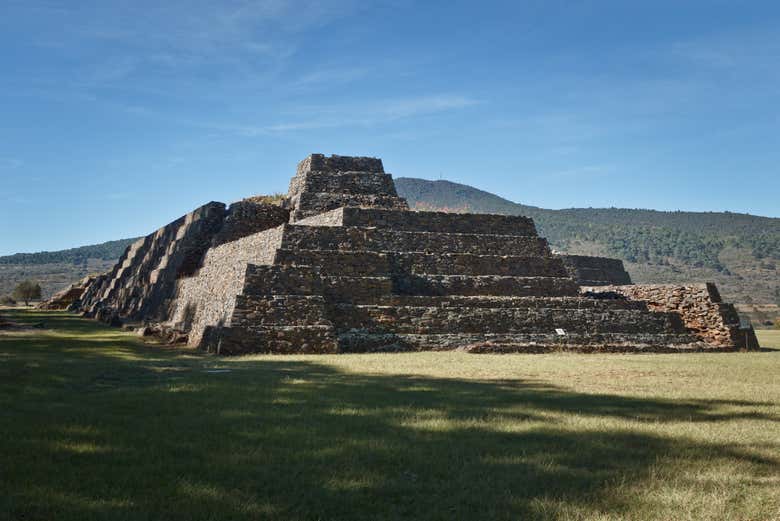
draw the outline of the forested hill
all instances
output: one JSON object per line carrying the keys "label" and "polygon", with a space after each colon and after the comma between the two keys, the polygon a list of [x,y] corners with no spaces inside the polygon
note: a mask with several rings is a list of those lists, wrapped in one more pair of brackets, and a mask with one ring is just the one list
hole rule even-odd
{"label": "forested hill", "polygon": [[13,264],[34,265],[60,263],[82,264],[90,259],[109,260],[116,261],[129,244],[138,239],[132,238],[105,242],[100,244],[83,246],[59,251],[46,251],[34,253],[19,253],[0,257],[0,264],[7,265]]}
{"label": "forested hill", "polygon": [[10,294],[18,283],[27,279],[33,280],[41,285],[43,297],[47,298],[57,291],[82,278],[87,275],[105,272],[113,266],[129,244],[137,239],[122,239],[94,245],[83,246],[59,251],[47,251],[35,253],[19,253],[0,257],[0,296]]}
{"label": "forested hill", "polygon": [[776,303],[780,298],[780,277],[776,268],[780,263],[780,219],[724,212],[665,212],[649,210],[610,208],[599,209],[583,208],[552,210],[515,203],[490,193],[469,186],[447,181],[433,181],[410,178],[397,178],[395,182],[399,195],[406,198],[414,209],[439,209],[448,211],[514,214],[526,215],[534,219],[541,235],[547,237],[553,247],[565,252],[608,255],[624,259],[636,280],[647,282],[682,282],[686,280],[714,280],[727,288],[725,292],[737,301]]}

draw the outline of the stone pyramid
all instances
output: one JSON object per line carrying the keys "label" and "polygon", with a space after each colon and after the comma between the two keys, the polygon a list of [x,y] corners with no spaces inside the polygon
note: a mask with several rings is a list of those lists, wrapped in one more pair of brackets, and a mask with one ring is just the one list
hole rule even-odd
{"label": "stone pyramid", "polygon": [[196,273],[180,277],[166,317],[170,326],[189,333],[189,343],[224,355],[256,352],[311,353],[463,349],[475,352],[543,351],[561,349],[588,351],[683,350],[709,347],[687,331],[678,314],[650,311],[644,302],[619,299],[585,299],[560,258],[552,254],[546,241],[538,235],[532,219],[516,216],[463,214],[409,211],[405,200],[397,195],[391,176],[385,173],[380,158],[314,155],[301,162],[286,199],[289,222],[208,248]]}

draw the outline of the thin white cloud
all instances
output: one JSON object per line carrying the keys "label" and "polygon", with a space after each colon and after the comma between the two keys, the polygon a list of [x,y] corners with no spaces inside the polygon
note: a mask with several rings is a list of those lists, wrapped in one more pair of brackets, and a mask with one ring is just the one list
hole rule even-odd
{"label": "thin white cloud", "polygon": [[548,178],[568,179],[572,180],[575,179],[579,180],[590,179],[607,176],[614,172],[614,168],[608,165],[598,165],[586,165],[545,173],[543,177]]}
{"label": "thin white cloud", "polygon": [[24,163],[21,159],[10,157],[0,157],[0,169],[9,170],[17,169],[21,167]]}
{"label": "thin white cloud", "polygon": [[61,53],[71,60],[85,49],[108,48],[107,56],[88,52],[70,81],[61,79],[49,88],[60,89],[70,87],[74,90],[87,89],[112,85],[123,89],[135,88],[136,84],[125,81],[137,72],[145,73],[145,80],[155,77],[154,84],[166,84],[175,78],[167,74],[195,73],[202,84],[200,71],[218,66],[223,70],[214,83],[231,81],[240,84],[268,82],[268,74],[294,56],[305,32],[350,14],[359,7],[355,0],[333,0],[324,4],[316,0],[227,0],[219,2],[171,0],[164,2],[100,2],[90,6],[67,5],[54,9],[36,1],[20,2],[14,6],[15,11],[35,16],[45,16],[59,28],[51,34],[37,38],[31,43]]}
{"label": "thin white cloud", "polygon": [[290,82],[290,87],[294,88],[299,87],[318,87],[323,85],[346,84],[364,78],[369,75],[370,69],[366,67],[344,67],[332,66],[334,67],[322,68],[315,71],[304,74]]}
{"label": "thin white cloud", "polygon": [[308,107],[304,111],[315,116],[311,118],[262,126],[238,126],[233,128],[239,133],[246,136],[328,128],[371,126],[394,121],[466,108],[481,103],[480,100],[460,95],[440,94],[411,98],[380,100],[357,104]]}

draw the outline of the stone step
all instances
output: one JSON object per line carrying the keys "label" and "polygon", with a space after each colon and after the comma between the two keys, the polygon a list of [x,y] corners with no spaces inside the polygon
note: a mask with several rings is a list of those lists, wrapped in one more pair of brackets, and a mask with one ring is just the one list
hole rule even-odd
{"label": "stone step", "polygon": [[237,295],[230,323],[230,327],[239,327],[250,328],[261,326],[332,326],[331,322],[326,317],[325,299],[321,296],[313,295]]}
{"label": "stone step", "polygon": [[323,281],[318,268],[310,266],[253,265],[249,264],[246,268],[243,291],[244,295],[253,297],[260,296],[287,295],[322,295],[324,290]]}
{"label": "stone step", "polygon": [[613,333],[636,334],[648,333],[657,334],[681,334],[687,332],[677,314],[629,310],[563,309],[557,308],[495,308],[473,307],[402,307],[340,304],[329,309],[328,313],[337,330],[341,332],[354,329],[377,333],[431,334],[454,333],[474,334],[481,333],[526,333],[555,334],[558,328],[573,334],[598,334]]}
{"label": "stone step", "polygon": [[293,250],[281,248],[276,250],[274,264],[289,266],[313,266],[318,268],[321,274],[326,275],[361,276],[389,276],[392,269],[389,254],[379,252],[359,251],[321,250]]}
{"label": "stone step", "polygon": [[527,217],[521,216],[482,214],[464,214],[444,212],[418,211],[403,211],[372,208],[344,208],[333,212],[340,212],[339,219],[339,225],[346,226],[390,228],[401,231],[423,231],[449,233],[483,234],[521,236],[536,236],[537,232],[533,220]]}
{"label": "stone step", "polygon": [[486,275],[482,276],[464,275],[409,275],[395,277],[393,293],[405,295],[436,296],[453,295],[476,296],[516,296],[520,297],[537,296],[548,296],[552,297],[575,296],[579,294],[578,286],[572,279],[560,277],[529,277]]}
{"label": "stone step", "polygon": [[301,354],[305,353],[324,354],[337,352],[337,340],[332,327],[323,325],[310,325],[306,326],[258,326],[250,328],[238,327],[226,327],[219,329],[208,329],[200,346],[207,351],[222,355],[240,355],[256,353],[291,354]]}
{"label": "stone step", "polygon": [[427,350],[441,351],[450,350],[461,350],[473,353],[537,353],[557,351],[594,352],[673,352],[705,350],[708,346],[689,334],[609,334],[587,335],[569,334],[562,336],[555,334],[376,334],[358,331],[350,331],[338,335],[338,352],[422,351]]}
{"label": "stone step", "polygon": [[371,207],[404,210],[409,208],[405,200],[396,196],[381,194],[349,194],[330,192],[303,192],[298,195],[292,197],[290,203],[295,209],[291,215],[291,222],[306,218],[344,206],[365,207]]}
{"label": "stone step", "polygon": [[428,254],[419,252],[403,253],[330,250],[300,250],[278,249],[275,255],[274,264],[296,266],[318,266],[323,274],[364,275],[370,276],[405,273],[420,274],[464,275],[494,275],[532,277],[569,277],[560,259],[553,256],[540,256],[536,257],[463,254]]}
{"label": "stone step", "polygon": [[280,247],[284,249],[338,250],[390,252],[422,252],[438,254],[449,253],[465,253],[481,255],[503,255],[528,257],[541,256],[547,257],[551,256],[547,241],[537,236],[511,237],[500,235],[398,231],[389,229],[350,227],[298,225],[285,225]]}
{"label": "stone step", "polygon": [[390,258],[395,272],[416,274],[445,275],[470,275],[474,276],[491,275],[526,277],[561,277],[568,278],[568,273],[560,260],[553,256],[490,255],[484,255],[469,253],[449,253],[433,254],[417,252],[393,254]]}
{"label": "stone step", "polygon": [[385,296],[391,295],[393,290],[393,282],[391,278],[379,276],[375,277],[369,277],[361,276],[357,277],[345,276],[323,276],[324,284],[324,294],[329,301],[334,302],[373,302]]}
{"label": "stone step", "polygon": [[329,172],[313,171],[307,173],[301,184],[300,191],[314,193],[364,194],[383,194],[397,197],[396,189],[390,174],[368,172]]}
{"label": "stone step", "polygon": [[597,281],[597,285],[603,285],[607,283],[615,283],[619,281],[622,284],[630,284],[631,282],[626,273],[625,275],[598,268],[579,268],[576,272],[576,276],[577,278],[583,286],[592,285],[591,282]]}
{"label": "stone step", "polygon": [[642,301],[626,300],[611,300],[591,299],[579,297],[527,297],[505,296],[461,296],[455,295],[441,296],[388,295],[368,301],[352,300],[356,304],[387,306],[438,307],[477,307],[500,308],[547,308],[570,309],[592,309],[599,310],[622,309],[648,311],[647,303]]}

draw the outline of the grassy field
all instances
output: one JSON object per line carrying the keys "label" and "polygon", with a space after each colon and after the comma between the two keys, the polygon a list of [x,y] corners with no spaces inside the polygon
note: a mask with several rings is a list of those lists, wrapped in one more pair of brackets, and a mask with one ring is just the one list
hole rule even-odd
{"label": "grassy field", "polygon": [[[780,352],[672,355],[478,355],[443,353],[217,358],[196,353],[144,345],[132,335],[62,313],[3,310],[3,314],[19,322],[44,322],[46,328],[0,334],[0,519],[50,520],[247,519],[779,519],[780,505]],[[762,333],[762,339],[780,348],[780,334]]]}
{"label": "grassy field", "polygon": [[758,337],[760,345],[769,348],[780,349],[780,330],[757,330],[756,333]]}

